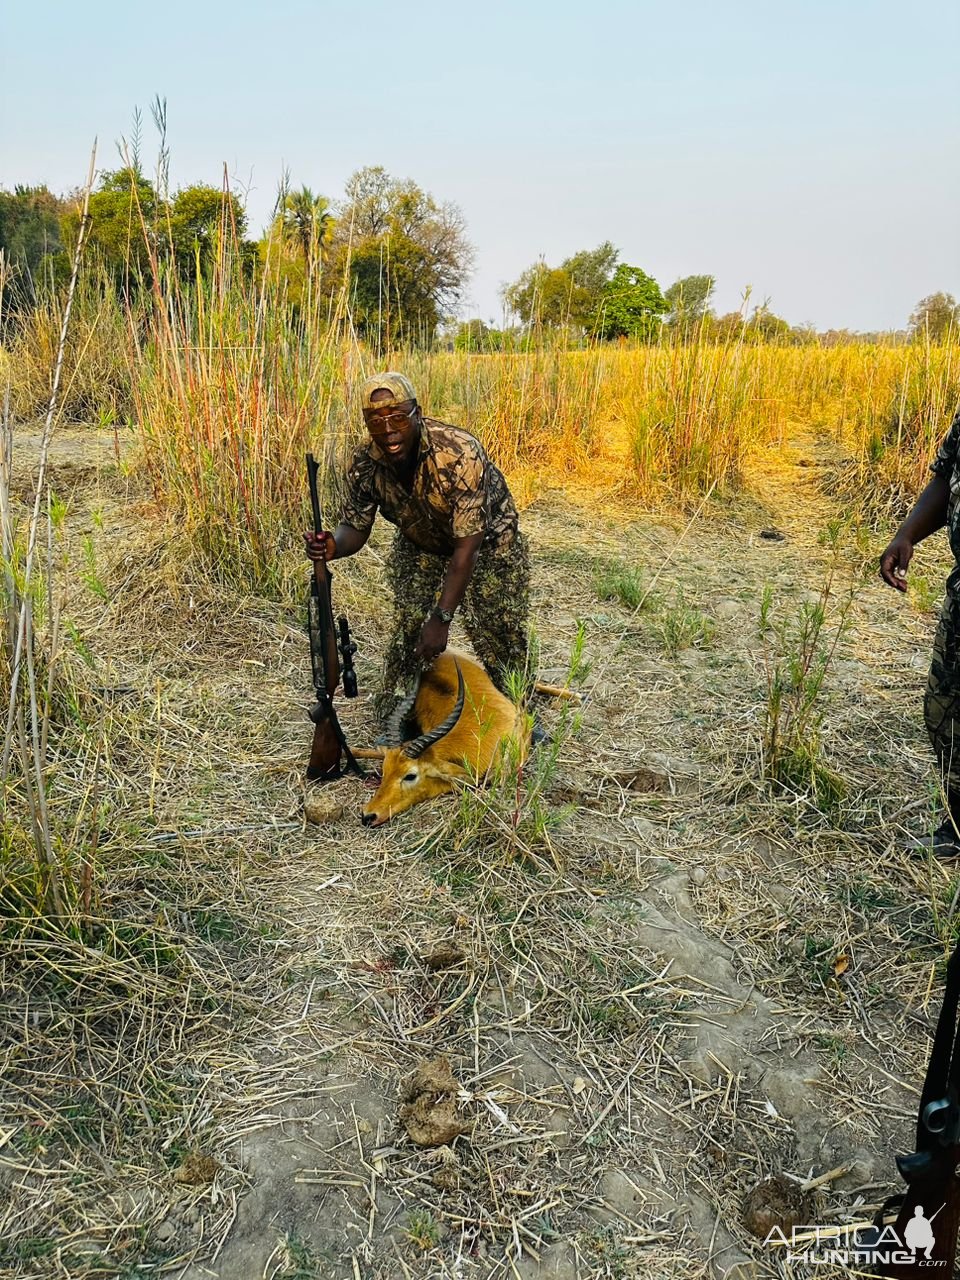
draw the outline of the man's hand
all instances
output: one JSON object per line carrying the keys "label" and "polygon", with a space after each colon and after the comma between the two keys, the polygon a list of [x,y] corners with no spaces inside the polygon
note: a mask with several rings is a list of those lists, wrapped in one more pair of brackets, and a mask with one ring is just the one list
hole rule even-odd
{"label": "man's hand", "polygon": [[416,657],[426,662],[430,662],[446,649],[449,636],[449,625],[432,615],[427,618],[423,626],[414,652]]}
{"label": "man's hand", "polygon": [[337,548],[333,533],[327,531],[317,534],[313,531],[304,533],[304,539],[306,554],[309,559],[314,562],[332,561],[337,556]]}
{"label": "man's hand", "polygon": [[898,533],[882,554],[880,562],[880,576],[886,584],[902,592],[907,590],[906,573],[914,551],[914,543],[902,533]]}

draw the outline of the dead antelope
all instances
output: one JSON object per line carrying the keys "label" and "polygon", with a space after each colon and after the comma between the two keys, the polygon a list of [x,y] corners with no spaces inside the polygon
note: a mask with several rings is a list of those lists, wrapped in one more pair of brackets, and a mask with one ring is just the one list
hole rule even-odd
{"label": "dead antelope", "polygon": [[[484,669],[469,657],[444,652],[420,675],[416,684],[391,717],[387,731],[388,747],[385,755],[380,786],[363,810],[362,823],[375,827],[416,804],[454,789],[458,779],[485,777],[507,739],[517,739],[525,756],[530,741],[522,712],[495,687]],[[413,712],[420,735],[406,742],[401,742],[404,720]]]}

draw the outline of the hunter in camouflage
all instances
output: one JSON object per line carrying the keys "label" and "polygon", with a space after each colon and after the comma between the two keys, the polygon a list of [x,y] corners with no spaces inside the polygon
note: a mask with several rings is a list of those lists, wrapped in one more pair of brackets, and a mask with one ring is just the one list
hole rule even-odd
{"label": "hunter in camouflage", "polygon": [[945,596],[935,639],[924,705],[925,724],[935,751],[947,809],[944,820],[929,839],[919,842],[918,848],[929,849],[940,858],[960,857],[960,416],[958,412],[931,466],[933,477],[881,557],[880,572],[885,583],[905,592],[907,571],[915,546],[934,531],[947,526],[951,549],[957,563],[947,578]]}
{"label": "hunter in camouflage", "polygon": [[[527,656],[526,626],[529,600],[530,568],[526,540],[519,530],[509,542],[491,547],[481,547],[463,603],[463,624],[474,651],[501,692],[507,693],[503,674],[510,669],[524,670]],[[446,565],[445,558],[422,551],[397,530],[387,570],[394,601],[394,626],[385,661],[383,688],[374,701],[379,720],[385,723],[400,694],[411,687],[416,673],[416,643],[425,618],[438,596]]]}
{"label": "hunter in camouflage", "polygon": [[452,615],[462,605],[464,626],[477,655],[498,687],[503,691],[505,671],[526,666],[530,567],[526,542],[518,526],[518,513],[503,476],[474,437],[463,429],[423,416],[412,383],[402,374],[387,371],[364,381],[360,400],[369,436],[354,452],[347,470],[347,496],[336,532],[305,535],[308,556],[328,559],[353,554],[367,542],[377,511],[397,528],[387,572],[394,599],[394,625],[386,656],[383,687],[374,701],[378,718],[384,724],[400,695],[412,685],[419,662],[431,660],[446,648]]}

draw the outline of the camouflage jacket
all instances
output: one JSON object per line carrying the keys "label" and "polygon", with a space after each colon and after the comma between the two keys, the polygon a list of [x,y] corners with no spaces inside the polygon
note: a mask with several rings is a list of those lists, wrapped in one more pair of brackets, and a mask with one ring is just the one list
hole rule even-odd
{"label": "camouflage jacket", "polygon": [[481,444],[465,430],[424,417],[410,491],[402,485],[375,442],[370,437],[355,450],[347,471],[347,496],[340,520],[363,532],[371,528],[377,510],[409,540],[424,551],[448,557],[452,554],[455,539],[484,532],[484,546],[496,546],[514,538],[518,525],[518,513],[501,472],[488,458]]}
{"label": "camouflage jacket", "polygon": [[931,466],[933,473],[946,479],[949,485],[949,496],[947,524],[951,548],[955,558],[960,565],[960,412],[958,410]]}

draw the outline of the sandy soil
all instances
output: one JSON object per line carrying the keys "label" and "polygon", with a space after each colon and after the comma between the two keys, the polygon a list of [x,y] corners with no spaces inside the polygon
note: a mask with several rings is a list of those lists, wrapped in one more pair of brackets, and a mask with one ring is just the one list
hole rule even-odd
{"label": "sandy soil", "polygon": [[[55,482],[71,500],[76,534],[92,538],[106,598],[78,589],[70,603],[101,687],[128,689],[149,730],[109,767],[123,777],[130,850],[106,855],[123,864],[157,854],[222,881],[222,910],[256,934],[249,947],[223,933],[223,963],[247,994],[213,1040],[181,1035],[189,1098],[151,1124],[155,1148],[182,1152],[169,1176],[141,1150],[89,1179],[89,1267],[22,1258],[0,1275],[120,1275],[109,1251],[121,1224],[138,1228],[124,1274],[166,1273],[186,1280],[488,1278],[799,1276],[743,1224],[743,1197],[771,1171],[810,1181],[809,1222],[864,1220],[895,1185],[893,1154],[908,1148],[956,899],[951,871],[901,853],[904,834],[928,826],[936,804],[920,711],[935,591],[902,602],[873,577],[877,540],[845,528],[833,553],[820,536],[836,514],[821,481],[839,457],[831,440],[801,437],[753,462],[742,500],[668,520],[597,493],[548,491],[523,514],[535,557],[535,606],[544,680],[562,680],[579,623],[587,633],[582,726],[564,737],[544,800],[556,822],[519,845],[493,825],[478,837],[453,797],[371,833],[357,819],[371,782],[345,779],[323,793],[344,811],[319,827],[301,821],[310,683],[306,647],[295,615],[202,582],[175,556],[176,531],[160,531],[133,464],[116,469],[113,437],[63,433],[51,458]],[[831,573],[828,631],[849,599],[849,628],[839,643],[822,693],[824,758],[844,781],[845,799],[827,813],[794,794],[770,794],[760,770],[767,656],[757,628],[762,591],[771,586],[777,620],[816,599]],[[336,589],[360,642],[361,699],[342,707],[347,736],[363,744],[372,736],[369,696],[387,627],[381,576],[386,539],[379,535],[368,552],[337,570]],[[450,1096],[464,1132],[441,1147],[418,1147],[400,1121],[404,1078],[443,1054],[460,1089]],[[613,561],[637,568],[650,594],[641,609],[597,597],[596,574]],[[945,567],[943,546],[922,548],[915,575],[936,585]],[[39,1196],[39,1166],[23,1167],[24,1214]],[[558,732],[561,704],[543,703],[543,721]],[[442,943],[449,962],[430,963]]]}

